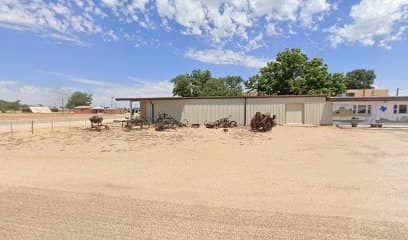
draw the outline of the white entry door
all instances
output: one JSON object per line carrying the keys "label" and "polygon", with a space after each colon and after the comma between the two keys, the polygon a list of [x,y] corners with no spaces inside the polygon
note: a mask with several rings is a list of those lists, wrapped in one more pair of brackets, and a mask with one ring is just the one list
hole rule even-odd
{"label": "white entry door", "polygon": [[286,107],[286,123],[291,124],[303,124],[303,108],[304,110],[303,104],[287,104]]}

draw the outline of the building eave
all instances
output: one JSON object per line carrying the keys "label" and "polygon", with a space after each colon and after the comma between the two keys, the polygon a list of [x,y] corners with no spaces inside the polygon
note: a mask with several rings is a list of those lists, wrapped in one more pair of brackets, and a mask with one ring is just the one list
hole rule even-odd
{"label": "building eave", "polygon": [[383,101],[381,102],[390,101],[408,101],[408,96],[401,96],[383,97],[377,97],[373,96],[371,97],[338,97],[330,98],[330,101],[335,102],[342,102],[361,101]]}
{"label": "building eave", "polygon": [[175,100],[198,99],[243,99],[264,98],[328,98],[328,96],[326,95],[275,95],[273,96],[222,96],[200,97],[157,97],[137,98],[127,97],[121,98],[117,98],[114,100],[119,101],[143,101],[162,100],[171,100],[171,101]]}

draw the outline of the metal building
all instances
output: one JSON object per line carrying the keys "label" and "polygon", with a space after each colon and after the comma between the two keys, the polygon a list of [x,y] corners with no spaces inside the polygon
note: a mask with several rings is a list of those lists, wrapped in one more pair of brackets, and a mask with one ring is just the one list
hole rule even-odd
{"label": "metal building", "polygon": [[332,106],[326,95],[315,95],[311,96],[257,96],[223,97],[183,97],[147,98],[117,98],[116,101],[129,101],[131,109],[134,102],[140,102],[141,115],[154,122],[160,113],[167,113],[172,117],[180,121],[187,120],[191,123],[198,123],[202,124],[207,121],[212,121],[224,117],[230,117],[241,125],[247,125],[256,112],[270,113],[272,115],[276,115],[278,123],[285,124],[299,124],[328,125],[332,124]]}

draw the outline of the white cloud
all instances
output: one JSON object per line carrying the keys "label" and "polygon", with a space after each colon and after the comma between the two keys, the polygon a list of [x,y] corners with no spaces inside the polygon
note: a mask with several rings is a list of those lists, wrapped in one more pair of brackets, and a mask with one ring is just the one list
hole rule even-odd
{"label": "white cloud", "polygon": [[175,6],[174,5],[171,1],[167,0],[156,0],[156,5],[158,12],[159,13],[161,17],[166,17],[172,19],[176,12]]}
{"label": "white cloud", "polygon": [[120,2],[116,0],[102,0],[103,3],[109,6],[114,6],[118,4]]}
{"label": "white cloud", "polygon": [[316,20],[321,20],[322,17],[330,10],[331,6],[326,0],[307,0],[303,2],[303,6],[300,11],[300,15],[299,15],[303,25],[308,28],[314,28],[316,24],[314,24]]}
{"label": "white cloud", "polygon": [[[261,34],[276,35],[292,30],[285,26],[291,25],[306,29],[316,29],[316,25],[330,10],[332,5],[326,0],[188,0],[106,0],[99,1],[89,0],[79,0],[69,1],[65,0],[45,1],[37,0],[33,1],[25,0],[0,0],[0,27],[23,31],[30,31],[38,33],[41,37],[48,37],[60,42],[68,42],[82,46],[87,45],[82,39],[82,34],[95,35],[101,35],[104,40],[119,40],[118,32],[131,26],[125,24],[136,24],[140,27],[151,29],[161,26],[168,31],[175,30],[186,35],[193,35],[205,40],[213,46],[221,47],[232,43],[235,47],[242,46]],[[138,34],[138,32],[127,31],[127,34]],[[157,24],[151,19],[158,20]],[[169,26],[174,25],[178,27]]]}
{"label": "white cloud", "polygon": [[[109,87],[102,86],[98,84],[92,84],[95,82],[100,83],[104,82],[94,80],[91,82],[86,81],[82,82],[83,78],[72,77],[74,80],[81,79],[80,82],[89,86],[85,90],[82,88],[74,88],[63,85],[60,87],[53,88],[36,85],[25,85],[18,81],[14,81],[4,80],[0,81],[0,99],[3,100],[12,101],[21,100],[22,103],[31,104],[42,104],[52,106],[60,106],[60,105],[63,98],[65,102],[74,91],[84,91],[93,94],[93,105],[98,106],[110,106],[112,96],[113,97],[143,97],[172,96],[172,90],[173,84],[167,80],[163,81],[145,81],[139,78],[133,78],[138,80],[138,82],[131,81],[123,84],[110,84]],[[58,73],[62,76],[71,76],[68,74]]]}
{"label": "white cloud", "polygon": [[253,57],[255,56],[248,56],[241,52],[235,52],[231,50],[210,49],[208,50],[198,50],[190,49],[185,53],[185,57],[206,63],[212,64],[231,65],[243,66],[251,68],[259,68],[264,67],[269,60],[268,59]]}
{"label": "white cloud", "polygon": [[10,80],[1,80],[0,83],[0,87],[3,87],[13,85],[18,84],[18,81]]}
{"label": "white cloud", "polygon": [[55,76],[62,78],[69,81],[79,83],[88,85],[104,87],[111,86],[112,84],[107,82],[89,79],[81,77],[69,75],[64,73],[58,72],[47,71],[41,70],[37,70],[37,72]]}
{"label": "white cloud", "polygon": [[334,47],[344,42],[348,42],[352,43],[357,42],[366,46],[372,46],[377,44],[383,47],[390,48],[389,43],[400,40],[408,25],[408,0],[363,0],[351,8],[350,16],[352,20],[351,24],[346,24],[342,26],[334,26],[329,29],[330,35],[329,40]]}
{"label": "white cloud", "polygon": [[55,2],[16,0],[2,0],[0,3],[0,27],[22,31],[29,31],[34,32],[43,37],[47,37],[61,41],[71,42],[77,45],[85,45],[80,39],[78,34],[82,33],[91,34],[100,34],[104,32],[103,27],[96,23],[95,18],[88,13],[98,14],[102,14],[101,10],[95,6],[90,6],[95,3],[91,1],[83,1],[77,0],[76,5],[84,7],[83,11],[73,11],[71,3],[61,0]]}
{"label": "white cloud", "polygon": [[281,34],[280,33],[280,29],[276,27],[277,26],[273,23],[268,23],[266,26],[266,32],[269,36],[273,36]]}
{"label": "white cloud", "polygon": [[[24,85],[17,81],[13,81],[13,84],[5,86],[0,86],[0,91],[1,95],[0,99],[8,101],[14,101],[21,100],[22,103],[33,104],[43,104],[51,106],[59,106],[62,98],[66,99],[73,91],[73,89],[69,87],[53,88],[45,87],[30,85]],[[1,82],[5,81],[0,81]]]}
{"label": "white cloud", "polygon": [[168,81],[147,81],[141,78],[130,76],[128,78],[130,82],[122,84],[91,79],[83,77],[74,76],[69,74],[57,72],[38,70],[38,72],[51,75],[62,78],[69,81],[87,85],[89,90],[93,95],[94,99],[93,104],[96,105],[109,105],[112,97],[142,97],[165,96],[172,96],[172,89],[173,85]]}
{"label": "white cloud", "polygon": [[265,43],[263,39],[263,34],[261,33],[259,33],[256,37],[248,41],[243,47],[244,50],[248,52],[262,47],[266,44]]}
{"label": "white cloud", "polygon": [[30,95],[34,94],[38,94],[39,92],[39,88],[38,88],[34,86],[28,85],[24,85],[26,86],[22,86],[19,90],[21,94]]}
{"label": "white cloud", "polygon": [[175,22],[184,28],[183,33],[194,35],[206,35],[214,45],[222,44],[226,41],[236,38],[247,42],[250,34],[253,33],[255,24],[260,23],[266,19],[268,28],[259,30],[253,35],[258,35],[266,30],[271,36],[280,32],[274,30],[276,25],[284,22],[298,23],[308,29],[315,28],[316,24],[330,11],[331,5],[325,0],[250,0],[246,1],[230,0],[209,0],[205,1],[185,0],[156,0],[156,5],[158,12],[162,18],[166,18]]}

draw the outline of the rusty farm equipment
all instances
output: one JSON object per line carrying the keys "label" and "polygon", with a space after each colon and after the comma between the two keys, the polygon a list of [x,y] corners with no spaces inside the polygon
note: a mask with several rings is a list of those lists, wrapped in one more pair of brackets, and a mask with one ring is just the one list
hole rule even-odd
{"label": "rusty farm equipment", "polygon": [[155,123],[156,127],[155,128],[156,131],[162,131],[168,129],[175,129],[178,127],[185,127],[188,125],[177,120],[165,113],[160,113]]}
{"label": "rusty farm equipment", "polygon": [[142,130],[145,127],[150,128],[150,124],[148,120],[142,117],[140,117],[133,119],[129,119],[125,120],[123,127],[127,130],[130,130],[134,128],[134,127],[138,127]]}
{"label": "rusty farm equipment", "polygon": [[91,123],[91,130],[101,131],[104,127],[104,129],[109,129],[109,126],[104,124],[103,123],[103,117],[96,115],[92,116],[89,119]]}
{"label": "rusty farm equipment", "polygon": [[255,116],[251,119],[251,129],[254,131],[259,131],[264,132],[269,131],[276,125],[275,118],[276,120],[276,115],[273,115],[271,118],[270,114],[263,114],[259,112],[256,112]]}
{"label": "rusty farm equipment", "polygon": [[212,122],[206,123],[205,124],[206,127],[209,128],[233,128],[238,126],[237,122],[229,119],[231,118],[229,117],[225,117]]}

